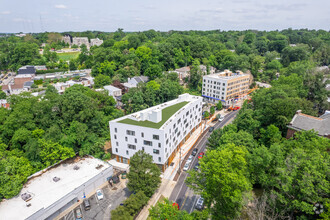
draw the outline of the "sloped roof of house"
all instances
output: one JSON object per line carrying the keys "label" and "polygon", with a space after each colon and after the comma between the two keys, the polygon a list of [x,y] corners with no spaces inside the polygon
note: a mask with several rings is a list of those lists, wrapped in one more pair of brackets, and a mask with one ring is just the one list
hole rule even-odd
{"label": "sloped roof of house", "polygon": [[316,117],[301,113],[301,110],[298,110],[292,120],[288,126],[290,128],[296,130],[310,130],[314,129],[320,136],[326,136],[330,134],[330,114],[327,114],[320,117]]}
{"label": "sloped roof of house", "polygon": [[189,72],[190,71],[190,67],[188,66],[187,66],[180,68],[175,70],[175,71],[180,72]]}

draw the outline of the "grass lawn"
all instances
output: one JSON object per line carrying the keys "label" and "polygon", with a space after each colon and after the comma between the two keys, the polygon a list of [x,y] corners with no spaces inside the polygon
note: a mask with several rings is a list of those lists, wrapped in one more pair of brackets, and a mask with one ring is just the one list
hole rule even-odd
{"label": "grass lawn", "polygon": [[155,123],[150,121],[137,121],[130,119],[124,119],[117,122],[121,123],[146,127],[154,128],[158,129],[174,114],[189,102],[181,102],[174,105],[167,107],[162,110],[162,119],[159,123]]}
{"label": "grass lawn", "polygon": [[71,59],[77,58],[80,53],[81,52],[71,52],[67,53],[60,53],[56,54],[60,57],[58,58],[61,59],[65,61],[67,61]]}

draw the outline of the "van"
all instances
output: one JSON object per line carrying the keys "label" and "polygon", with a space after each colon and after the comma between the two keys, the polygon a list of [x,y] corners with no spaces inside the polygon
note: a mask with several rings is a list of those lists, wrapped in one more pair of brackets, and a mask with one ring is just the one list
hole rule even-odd
{"label": "van", "polygon": [[87,211],[91,209],[90,203],[88,199],[84,199],[83,202],[85,211]]}

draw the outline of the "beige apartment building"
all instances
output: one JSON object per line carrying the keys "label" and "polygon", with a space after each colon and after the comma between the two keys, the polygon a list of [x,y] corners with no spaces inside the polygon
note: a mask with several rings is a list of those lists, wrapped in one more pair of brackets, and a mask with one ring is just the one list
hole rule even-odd
{"label": "beige apartment building", "polygon": [[203,82],[202,95],[205,101],[216,103],[220,100],[224,106],[229,106],[235,103],[236,101],[245,99],[249,91],[249,87],[253,79],[251,74],[247,74],[240,71],[232,72],[226,69],[225,71],[218,73],[203,76]]}

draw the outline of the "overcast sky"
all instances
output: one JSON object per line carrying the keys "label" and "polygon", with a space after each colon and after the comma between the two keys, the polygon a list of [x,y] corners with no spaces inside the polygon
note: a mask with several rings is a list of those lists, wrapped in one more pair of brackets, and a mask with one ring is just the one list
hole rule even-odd
{"label": "overcast sky", "polygon": [[216,29],[227,30],[244,30],[248,29],[269,30],[283,29],[291,27],[295,29],[300,28],[319,29],[330,30],[330,0],[161,0],[48,0],[0,0],[0,32],[27,32],[56,31],[60,32],[69,31],[99,30],[111,32],[123,27],[124,31],[140,31],[152,29],[163,31],[174,30],[212,30]]}

